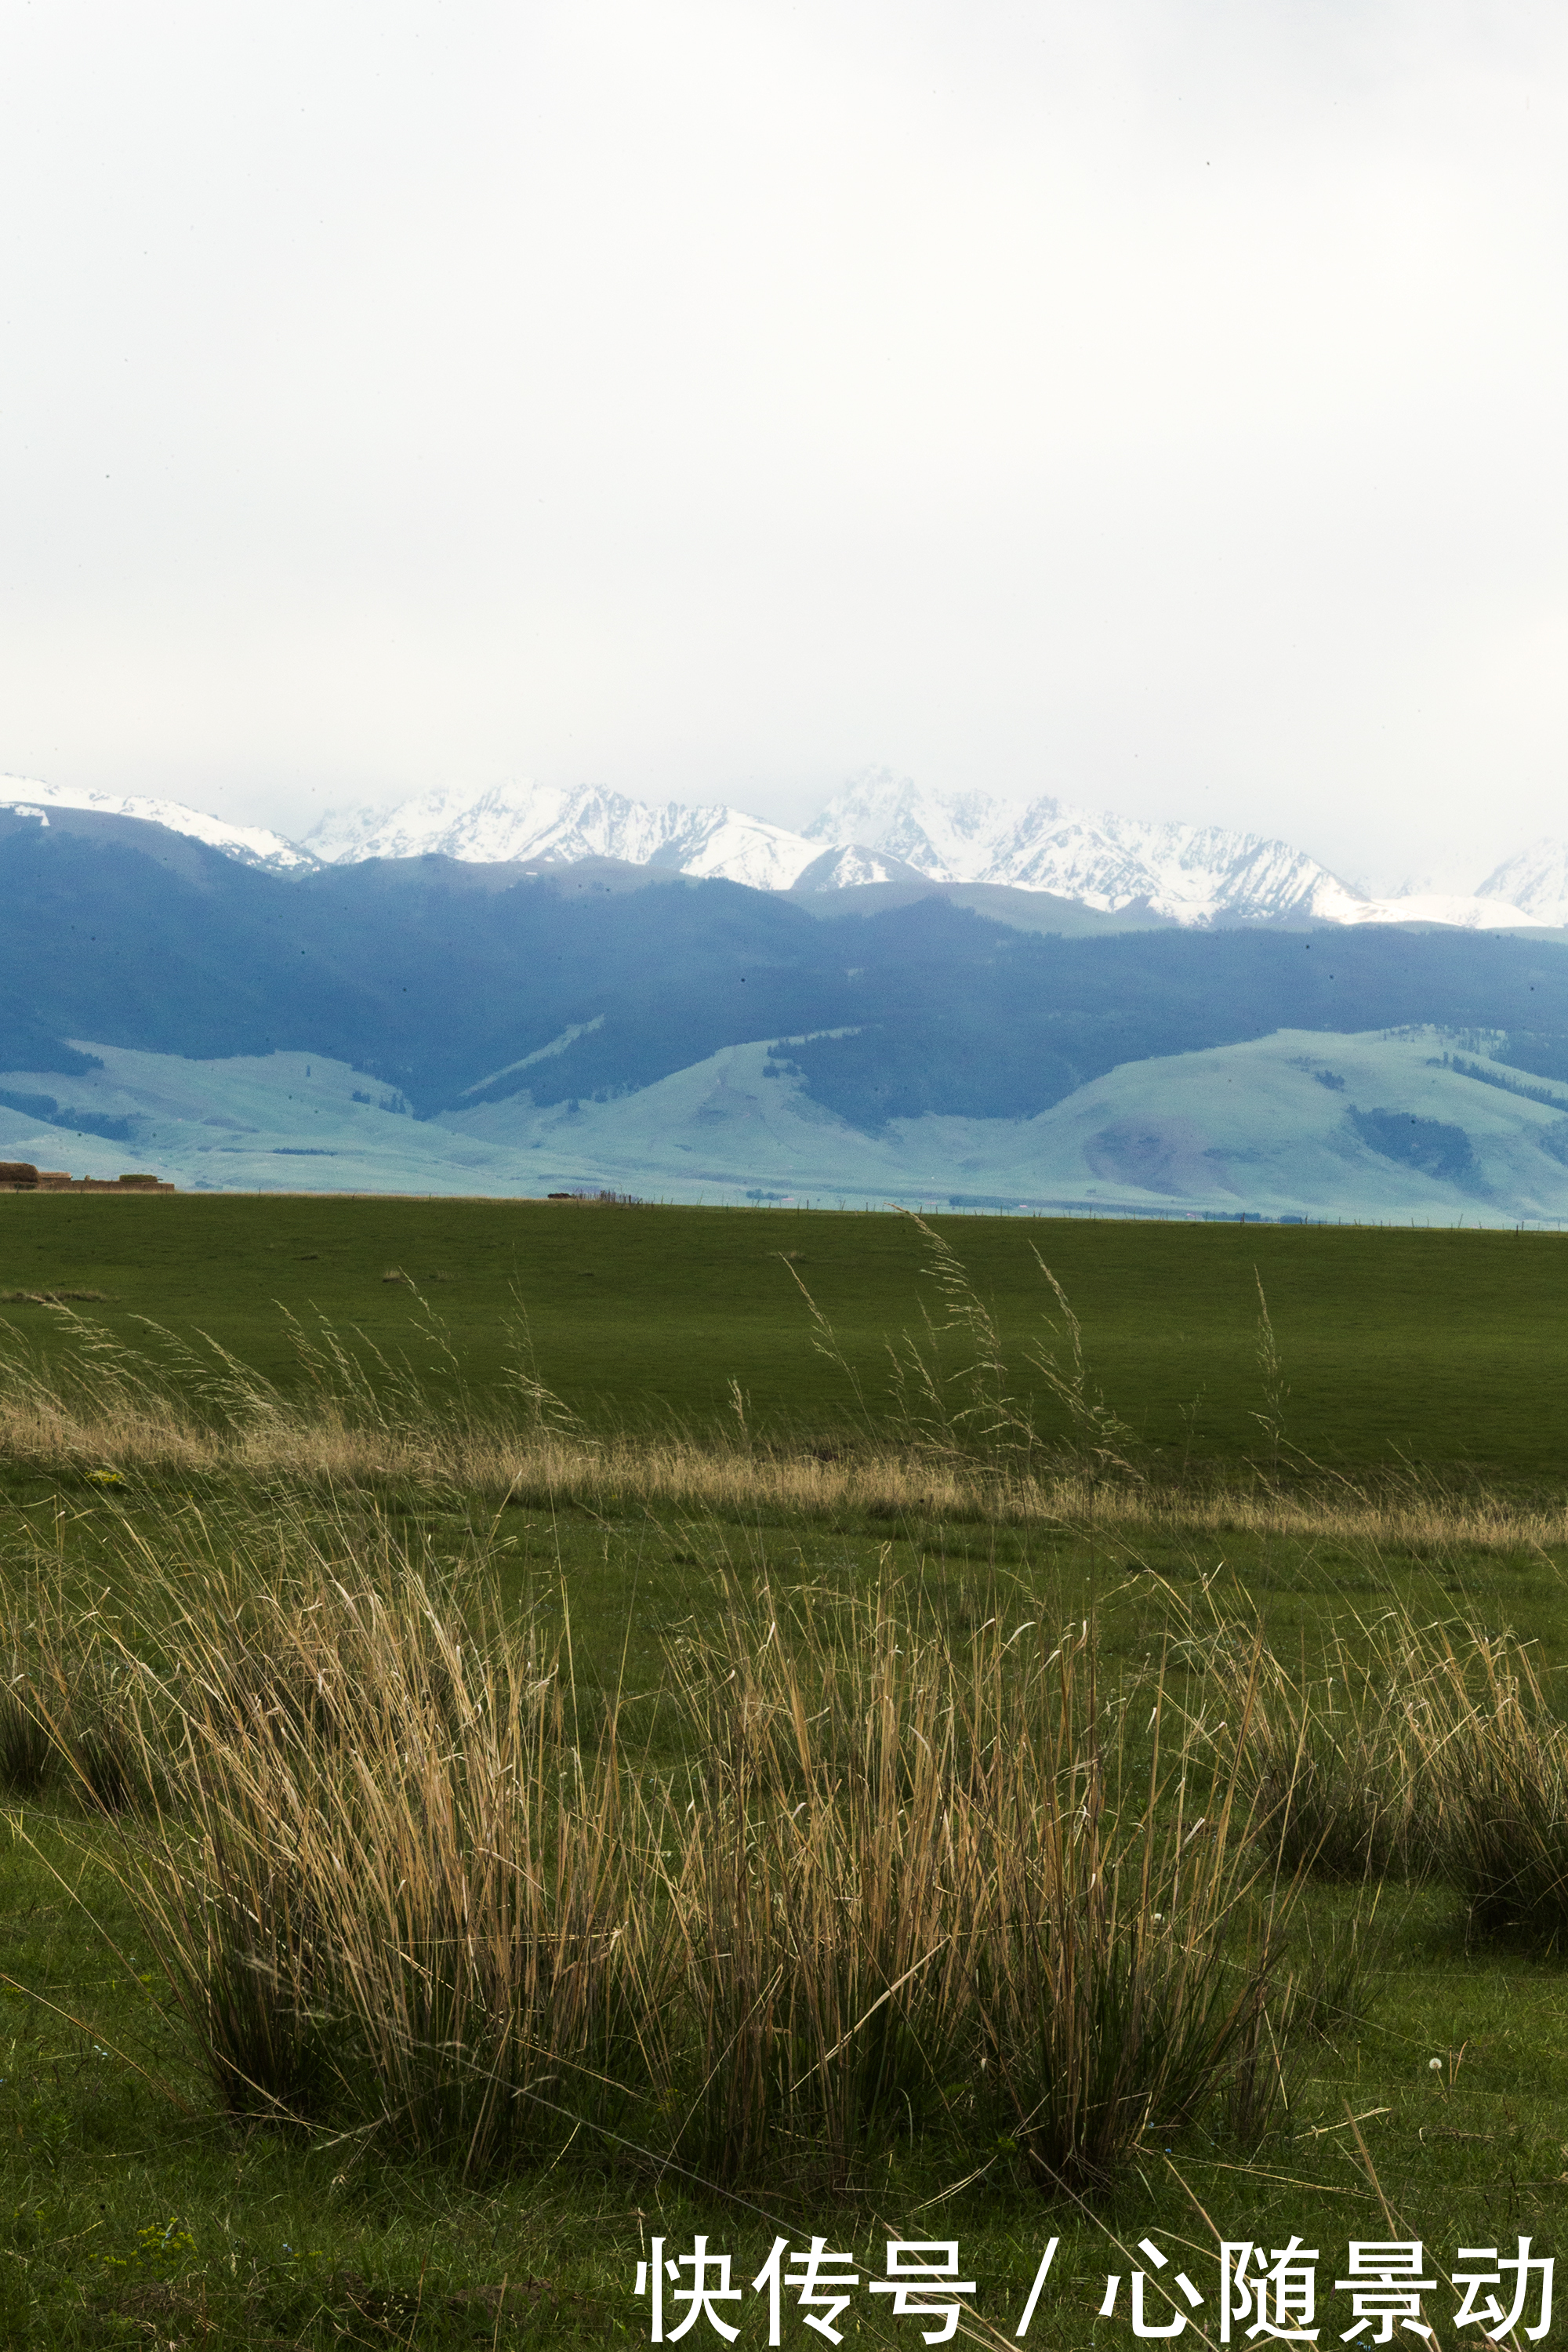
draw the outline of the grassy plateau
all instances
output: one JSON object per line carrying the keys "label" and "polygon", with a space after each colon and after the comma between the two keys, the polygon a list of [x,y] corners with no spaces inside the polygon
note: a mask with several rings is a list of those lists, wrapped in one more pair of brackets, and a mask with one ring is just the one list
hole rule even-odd
{"label": "grassy plateau", "polygon": [[[1315,2248],[1319,2341],[1352,2328],[1351,2242],[1422,2242],[1418,2315],[1442,2344],[1531,2340],[1541,2282],[1510,2321],[1511,2272],[1458,2328],[1470,2247],[1552,2256],[1568,2189],[1568,1754],[1563,1357],[1568,1239],[1534,1234],[1147,1225],[528,1202],[14,1196],[0,1244],[0,2344],[428,2345],[649,2341],[637,2271],[665,2241],[667,2338],[681,2322],[697,2234],[730,2260],[741,2344],[769,2342],[768,2256],[782,2239],[780,2336],[913,2345],[944,2322],[874,2294],[893,2240],[958,2249],[962,2337],[1012,2344],[1051,2241],[1028,2343],[1132,2343],[1133,2321],[1217,2347],[1261,2314],[1222,2300],[1221,2246]],[[801,2260],[816,2238],[857,2273],[843,2311],[800,2299]]]}

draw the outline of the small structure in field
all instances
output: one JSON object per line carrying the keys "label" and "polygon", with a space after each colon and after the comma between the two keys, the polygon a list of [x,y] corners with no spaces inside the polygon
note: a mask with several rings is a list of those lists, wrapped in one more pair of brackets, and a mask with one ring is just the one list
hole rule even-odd
{"label": "small structure in field", "polygon": [[173,1193],[177,1188],[150,1173],[125,1173],[115,1180],[89,1178],[73,1179],[67,1171],[43,1171],[27,1162],[0,1161],[0,1192],[24,1192],[122,1193]]}

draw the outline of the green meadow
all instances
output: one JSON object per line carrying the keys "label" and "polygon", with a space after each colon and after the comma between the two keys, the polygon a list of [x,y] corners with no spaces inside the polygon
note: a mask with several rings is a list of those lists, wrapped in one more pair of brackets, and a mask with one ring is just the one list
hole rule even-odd
{"label": "green meadow", "polygon": [[[934,2325],[868,2294],[892,2240],[957,2243],[964,2340],[1012,2344],[1043,2252],[1058,2241],[1026,2341],[1131,2346],[1131,2273],[1146,2273],[1149,2320],[1217,2346],[1221,2242],[1316,2248],[1320,2342],[1351,2328],[1350,2242],[1422,2242],[1425,2320],[1452,2343],[1461,2245],[1555,2253],[1568,2187],[1568,1742],[1557,1678],[1568,1657],[1561,1349],[1568,1244],[1542,1234],[1081,1223],[477,1202],[14,1198],[0,1202],[7,1384],[0,1402],[5,1690],[0,1693],[0,2343],[312,2346],[647,2342],[635,2277],[655,2238],[730,2255],[741,2346],[769,2341],[759,2273],[776,2239],[847,2252],[861,2283],[837,2324],[846,2338],[912,2347]],[[784,2340],[816,2343],[786,2293]]]}
{"label": "green meadow", "polygon": [[[128,1201],[12,1196],[0,1221],[0,1290],[100,1288],[80,1312],[137,1347],[156,1348],[147,1321],[185,1337],[205,1331],[257,1370],[287,1384],[295,1370],[284,1310],[363,1332],[385,1350],[414,1350],[436,1393],[448,1375],[415,1334],[403,1272],[445,1325],[467,1378],[481,1391],[502,1379],[521,1307],[550,1386],[593,1426],[718,1425],[738,1381],[759,1428],[802,1436],[841,1434],[856,1408],[848,1381],[816,1350],[801,1284],[820,1306],[874,1410],[884,1395],[887,1341],[920,1320],[923,1240],[909,1218],[826,1211],[626,1208],[510,1202],[180,1196]],[[1257,1451],[1258,1283],[1286,1364],[1288,1435],[1313,1461],[1363,1472],[1406,1459],[1447,1478],[1468,1471],[1559,1491],[1568,1472],[1562,1334],[1568,1311],[1568,1239],[1542,1233],[1180,1224],[953,1216],[931,1221],[959,1252],[1012,1349],[1037,1337],[1052,1305],[1034,1255],[1049,1265],[1080,1319],[1096,1381],[1155,1463],[1236,1463]],[[47,1343],[47,1317],[20,1302],[10,1308],[19,1329]]]}

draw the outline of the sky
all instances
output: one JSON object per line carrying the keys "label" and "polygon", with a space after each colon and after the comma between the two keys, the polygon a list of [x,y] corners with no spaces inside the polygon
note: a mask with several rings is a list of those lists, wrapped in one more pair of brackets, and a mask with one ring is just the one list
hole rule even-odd
{"label": "sky", "polygon": [[1522,0],[0,0],[0,772],[174,798],[298,835],[329,808],[528,780],[739,806],[794,824],[862,771],[1279,835],[1366,885],[1468,887],[1534,835],[1568,832],[1568,9]]}

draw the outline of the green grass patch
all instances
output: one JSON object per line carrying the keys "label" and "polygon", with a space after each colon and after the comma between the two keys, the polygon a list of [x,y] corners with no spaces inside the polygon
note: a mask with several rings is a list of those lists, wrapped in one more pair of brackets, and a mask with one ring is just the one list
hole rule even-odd
{"label": "green grass patch", "polygon": [[[104,1291],[73,1311],[143,1347],[146,1318],[183,1335],[206,1330],[257,1370],[287,1383],[298,1376],[279,1307],[363,1331],[386,1350],[409,1349],[434,1396],[451,1383],[453,1368],[420,1339],[405,1275],[426,1293],[450,1335],[466,1379],[479,1396],[503,1382],[516,1304],[526,1309],[543,1377],[594,1427],[722,1424],[737,1381],[758,1430],[841,1442],[853,1427],[854,1400],[843,1374],[816,1353],[795,1275],[821,1305],[875,1412],[887,1403],[887,1340],[920,1320],[925,1243],[910,1220],[897,1215],[479,1202],[181,1196],[146,1201],[16,1196],[4,1202],[0,1287],[39,1295]],[[1017,1355],[1052,1304],[1030,1253],[1045,1257],[1084,1324],[1094,1378],[1154,1462],[1170,1473],[1254,1458],[1268,1443],[1256,1416],[1267,1406],[1258,1358],[1258,1279],[1262,1279],[1283,1370],[1279,1414],[1287,1444],[1321,1463],[1360,1470],[1407,1459],[1458,1481],[1468,1474],[1560,1493],[1565,1481],[1558,1395],[1560,1334],[1568,1307],[1568,1240],[1544,1234],[1163,1224],[968,1217],[932,1220],[959,1253]],[[29,1339],[47,1346],[47,1307],[16,1305]]]}
{"label": "green grass patch", "polygon": [[[1060,2241],[1027,2340],[1048,2347],[1130,2341],[1127,2279],[1149,2237],[1205,2298],[1187,2340],[1215,2341],[1221,2238],[1320,2248],[1318,2323],[1328,2344],[1352,2324],[1337,2292],[1351,2239],[1421,2238],[1441,2281],[1462,2244],[1552,2251],[1568,2193],[1568,2068],[1552,1806],[1470,1807],[1467,1789],[1552,1792],[1563,1757],[1568,1533],[1557,1521],[1426,1508],[1417,1478],[1403,1516],[1300,1483],[1284,1508],[1289,1444],[1373,1469],[1405,1443],[1393,1422],[1367,1435],[1383,1343],[1426,1375],[1426,1395],[1399,1399],[1440,1486],[1482,1455],[1458,1432],[1507,1428],[1476,1367],[1503,1363],[1511,1314],[1545,1382],[1558,1244],[1512,1237],[945,1222],[1014,1361],[1056,1307],[1031,1265],[1036,1241],[1080,1315],[1092,1376],[1132,1425],[1135,1479],[985,1486],[985,1439],[970,1432],[973,1483],[936,1508],[914,1444],[883,1497],[847,1485],[831,1503],[768,1482],[767,1430],[837,1456],[869,1444],[851,1381],[869,1398],[884,1341],[919,1325],[926,1247],[906,1221],[515,1203],[165,1201],[22,1202],[33,1259],[3,1266],[17,1289],[103,1289],[70,1310],[157,1356],[140,1317],[207,1331],[300,1400],[300,1361],[280,1328],[312,1307],[395,1360],[424,1329],[397,1268],[437,1298],[453,1354],[421,1359],[412,1388],[389,1387],[396,1412],[501,1412],[512,1284],[527,1305],[542,1372],[605,1444],[599,1470],[525,1483],[432,1476],[395,1451],[308,1474],[258,1454],[30,1454],[14,1435],[0,1517],[0,2343],[412,2346],[647,2341],[632,2284],[655,2236],[688,2255],[698,2231],[731,2256],[742,2345],[766,2342],[766,2302],[750,2290],[775,2238],[821,2235],[879,2276],[889,2239],[955,2240],[978,2283],[964,2326],[1010,2343],[1047,2239]],[[610,1826],[564,1951],[603,1952],[615,1930],[592,1908],[593,1874],[641,1837],[657,1802],[671,1822],[655,1859],[732,1932],[683,1959],[627,2052],[625,2016],[573,2010],[521,1914],[512,1962],[503,1938],[463,2007],[429,1991],[464,1937],[458,1909],[377,1932],[368,1890],[391,1836],[366,1836],[378,1790],[409,1855],[442,1815],[443,1793],[497,1806],[496,1850],[515,1862],[516,1789],[526,1758],[546,1821],[560,1791],[588,1787]],[[1263,1867],[1215,1946],[1228,1970],[1278,1933],[1265,2011],[1247,2011],[1204,2074],[1202,2004],[1179,2011],[1122,1862],[1122,1908],[1097,1946],[1085,1761],[1114,1732],[1104,1834],[1152,1820],[1150,1886],[1191,1831],[1206,1862],[1213,1801],[1249,1719],[1247,1643],[1264,1640],[1300,1712],[1276,1705],[1274,1791],[1248,1822],[1248,1748],[1237,1780],[1239,1826],[1227,1852]],[[1280,1784],[1294,1753],[1344,1753],[1342,1693],[1415,1694],[1445,1640],[1456,1646],[1437,1739],[1400,1747],[1410,1727],[1357,1700],[1356,1806],[1392,1757],[1447,1827],[1409,1849],[1299,1835],[1283,1895],[1270,1894]],[[326,1789],[359,1843],[298,1908],[292,1981],[259,1944],[230,1972],[232,2049],[281,2053],[216,2070],[198,1990],[210,1945],[276,1914],[292,1833]],[[1130,2144],[1041,2163],[1053,2068],[1079,2083],[1138,2033],[1188,2036]],[[1003,1660],[992,1730],[940,1732],[944,1684],[928,1675],[921,1714],[903,1634],[816,1652],[796,1705],[766,1625],[869,1626],[879,1593],[895,1595],[929,1656]],[[530,2014],[576,2018],[576,2074],[508,2044],[506,2083],[542,2105],[537,2131],[511,2132],[476,2097],[508,1972],[533,1974]],[[867,2033],[905,1906],[971,1939],[929,2006],[888,2003],[883,2038]],[[448,1630],[336,1649],[310,1647],[343,1591],[424,1591]],[[1065,1646],[1094,1668],[1058,1752],[1049,1714],[1007,1715],[1007,1677]],[[510,1718],[539,1743],[498,1749],[484,1780],[489,1700],[458,1706],[464,1656],[524,1643]],[[1166,1326],[1230,1402],[1156,1444],[1158,1347]],[[674,1499],[637,1463],[658,1466],[660,1416],[723,1433],[725,1478]],[[1493,1483],[1559,1493],[1547,1396],[1510,1391],[1532,1437],[1499,1457]],[[742,1949],[759,2000],[795,1954],[796,2008],[771,2043],[750,1994],[702,2028],[691,1984],[738,1987]],[[943,1814],[984,1799],[1020,1854],[1062,1846],[1052,1879],[965,1849]],[[898,1848],[879,1944],[860,1933],[880,1822],[921,1813],[920,1840]],[[967,1915],[933,1853],[991,1858],[1005,1899]],[[813,1347],[782,1247],[832,1321],[845,1370]],[[858,2290],[858,2336],[919,2341],[915,2320]],[[1096,2009],[1037,1961],[1064,1948],[1100,1958]],[[178,1911],[203,1853],[229,1855],[224,1904]],[[397,1954],[390,2004],[344,1993],[342,1949],[369,1984],[379,1954]],[[1300,1419],[1314,1336],[1325,1352],[1318,1437]],[[28,1302],[26,1341],[58,1352],[56,1309]],[[1102,2021],[1023,2050],[1030,2018]],[[773,1919],[744,1912],[762,1874],[779,1895]],[[377,1899],[411,1917],[400,1861]],[[1445,2336],[1457,2298],[1444,2283],[1425,2315]],[[743,2046],[753,2105],[737,2112],[731,2078]],[[1279,1354],[1261,1353],[1256,1265]],[[1287,1424],[1277,1479],[1261,1412]],[[340,1932],[329,1959],[325,1921],[371,1924],[358,1944]],[[674,2055],[650,2104],[661,2019]],[[170,1967],[172,1918],[198,1974]],[[1488,1830],[1479,1860],[1458,1834],[1468,1818]],[[1111,2273],[1123,2277],[1111,2319],[1098,2316]]]}
{"label": "green grass patch", "polygon": [[[1091,2328],[1110,2273],[1136,2266],[1125,2250],[1150,2235],[1184,2265],[1214,2306],[1218,2233],[1282,2245],[1293,2231],[1321,2250],[1320,2316],[1351,2324],[1331,2287],[1351,2237],[1420,2236],[1451,2270],[1458,2244],[1504,2242],[1527,2231],[1550,2252],[1568,2183],[1568,2072],[1561,1957],[1472,1933],[1464,1896],[1447,1885],[1308,1885],[1290,1932],[1297,1952],[1327,1951],[1355,1920],[1370,1937],[1371,1972],[1343,2008],[1331,1995],[1287,2055],[1288,2110],[1273,2105],[1261,2134],[1237,2128],[1221,2100],[1173,2129],[1155,2127],[1102,2187],[1053,2194],[1000,2130],[981,2148],[919,2109],[847,2183],[769,2166],[749,2185],[648,2160],[645,2132],[556,2134],[547,2150],[474,2179],[340,2116],[305,2129],[226,2115],[121,1878],[128,1824],[101,1821],[68,1782],[11,1801],[0,1873],[0,2136],[7,2326],[16,2343],[177,2342],[426,2345],[647,2340],[631,2282],[651,2234],[684,2254],[701,2230],[749,2283],[780,2233],[800,2245],[817,2231],[879,2272],[889,2234],[959,2240],[979,2320],[1010,2337],[1047,2236],[1062,2241],[1029,2340],[1072,2347]],[[922,1588],[934,1618],[961,1644],[997,1607],[1068,1622],[1088,1605],[1089,1562],[1082,1529],[976,1539],[973,1529],[922,1555],[910,1538],[790,1525],[519,1517],[490,1551],[488,1515],[415,1507],[384,1525],[440,1584],[561,1640],[570,1613],[582,1734],[590,1749],[616,1690],[629,1696],[623,1735],[643,1770],[678,1768],[689,1747],[667,1696],[669,1655],[717,1629],[723,1590],[854,1600],[888,1577]],[[323,1512],[314,1495],[79,1496],[57,1488],[30,1515],[79,1591],[116,1598],[102,1571],[148,1545],[198,1585],[265,1529],[300,1517],[295,1536],[363,1554],[379,1515]],[[1173,1653],[1206,1581],[1230,1612],[1258,1601],[1278,1649],[1323,1643],[1343,1618],[1339,1589],[1296,1547],[1296,1578],[1252,1595],[1219,1544],[1171,1539],[1162,1557],[1097,1563],[1108,1691]],[[1556,1563],[1478,1557],[1471,1601],[1497,1622],[1549,1625]],[[1223,1717],[1235,1687],[1200,1658],[1187,1660],[1172,1684],[1191,1713]],[[1382,1599],[1418,1613],[1440,1600],[1426,1563],[1384,1562]],[[860,2294],[859,2334],[895,2344],[910,2334]],[[11,1521],[7,1576],[14,1604],[36,1554]],[[747,2290],[742,2342],[766,2340],[763,2305]],[[122,1588],[117,1614],[130,1625],[139,1596]]]}

